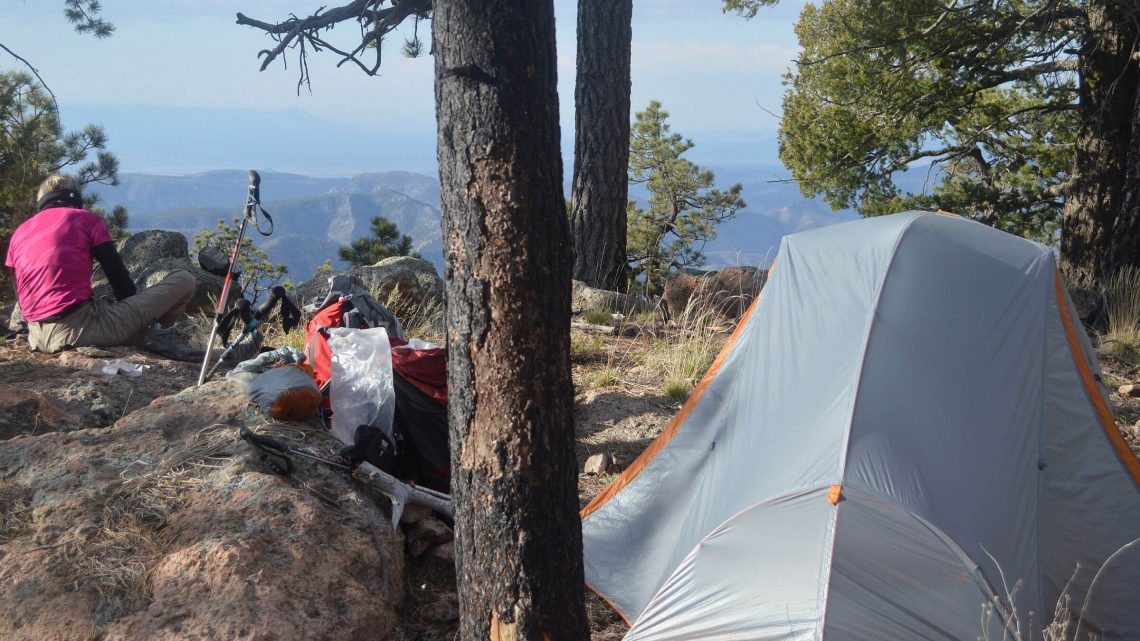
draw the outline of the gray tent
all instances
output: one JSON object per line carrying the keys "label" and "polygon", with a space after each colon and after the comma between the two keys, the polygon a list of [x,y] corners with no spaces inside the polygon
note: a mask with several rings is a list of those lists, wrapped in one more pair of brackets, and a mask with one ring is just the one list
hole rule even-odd
{"label": "gray tent", "polygon": [[989,639],[1001,639],[1010,592],[1025,635],[1049,620],[1067,583],[1073,622],[1084,612],[1080,630],[1111,639],[1140,639],[1140,545],[1127,546],[1140,535],[1140,464],[1116,430],[1090,346],[1061,283],[1051,249],[957,217],[911,212],[828,227],[785,237],[768,285],[679,415],[633,466],[583,510],[587,581],[633,623],[626,640],[976,640],[982,633],[983,605],[990,604]]}

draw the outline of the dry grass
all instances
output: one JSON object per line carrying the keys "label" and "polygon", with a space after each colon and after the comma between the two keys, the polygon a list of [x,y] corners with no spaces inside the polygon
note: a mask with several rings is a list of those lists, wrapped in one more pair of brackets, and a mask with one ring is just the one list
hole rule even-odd
{"label": "dry grass", "polygon": [[[1079,612],[1073,612],[1070,590],[1081,569],[1079,564],[1062,590],[1050,620],[1037,622],[1034,611],[1029,611],[1024,618],[1015,606],[1015,598],[1022,585],[1020,579],[1011,588],[995,558],[985,551],[998,570],[1005,598],[995,598],[995,602],[982,604],[981,633],[977,641],[1076,641],[1080,640],[1097,641],[1101,638],[1097,632],[1090,629],[1083,619],[1089,604],[1095,597],[1095,589],[1102,574],[1119,557],[1140,544],[1140,537],[1123,545],[1110,555],[1092,577]],[[991,636],[989,632],[996,627],[1000,632],[1000,636]]]}
{"label": "dry grass", "polygon": [[182,505],[185,497],[202,482],[205,475],[229,460],[224,454],[233,446],[232,428],[221,425],[214,425],[200,431],[182,447],[151,466],[149,470],[124,482],[106,501],[98,525],[98,530],[90,540],[76,540],[66,547],[71,570],[70,583],[95,589],[101,598],[96,621],[103,624],[144,607],[150,597],[149,575],[151,570],[162,555],[161,533],[169,523],[171,515]]}
{"label": "dry grass", "polygon": [[628,631],[629,627],[615,610],[599,596],[591,590],[587,589],[586,594],[586,602],[587,618],[590,623],[592,641],[620,641]]}
{"label": "dry grass", "polygon": [[720,324],[720,316],[712,306],[691,301],[682,313],[674,318],[676,331],[657,341],[646,353],[646,365],[661,382],[661,391],[672,399],[680,401],[688,396],[712,363],[724,343],[724,331]]}
{"label": "dry grass", "polygon": [[581,315],[584,322],[596,325],[606,325],[613,326],[615,322],[613,313],[603,309],[593,308],[587,308],[582,311]]}
{"label": "dry grass", "polygon": [[387,296],[382,298],[373,292],[373,297],[379,301],[401,322],[406,338],[417,338],[441,345],[445,343],[445,310],[441,301],[429,300],[416,301],[409,295],[402,293],[398,286],[391,290]]}
{"label": "dry grass", "polygon": [[1123,268],[1105,284],[1103,293],[1107,330],[1100,342],[1100,351],[1132,366],[1140,366],[1140,270],[1130,267]]}
{"label": "dry grass", "polygon": [[17,538],[31,529],[32,519],[31,502],[34,492],[29,486],[12,481],[0,481],[0,545],[5,544]]}
{"label": "dry grass", "polygon": [[613,367],[604,367],[600,369],[586,373],[583,379],[583,383],[588,388],[600,388],[616,386],[619,382],[619,371]]}
{"label": "dry grass", "polygon": [[595,334],[590,334],[582,332],[571,332],[570,345],[571,359],[574,361],[589,361],[597,358],[604,354],[604,345],[602,336]]}

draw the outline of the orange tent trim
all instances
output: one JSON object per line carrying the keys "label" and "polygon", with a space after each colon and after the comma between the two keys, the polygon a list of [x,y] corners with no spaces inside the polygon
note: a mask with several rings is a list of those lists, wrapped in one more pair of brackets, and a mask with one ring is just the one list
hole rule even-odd
{"label": "orange tent trim", "polygon": [[1115,419],[1102,394],[1099,386],[1087,361],[1083,356],[1084,352],[1072,321],[1072,315],[1069,308],[1060,272],[1058,270],[1055,277],[1055,293],[1071,354],[1086,392],[1092,404],[1099,422],[1112,446],[1137,485],[1140,486],[1140,459],[1133,453],[1116,426]]}
{"label": "orange tent trim", "polygon": [[[633,480],[666,446],[699,402],[710,384],[718,374],[725,361],[731,353],[743,329],[752,315],[763,294],[763,288],[741,319],[733,333],[717,356],[707,372],[676,416],[672,420],[666,428],[640,456],[617,478],[604,490],[592,499],[580,512],[580,517],[584,518],[601,507]],[[768,279],[764,287],[765,289],[777,264],[774,260],[769,270]]]}

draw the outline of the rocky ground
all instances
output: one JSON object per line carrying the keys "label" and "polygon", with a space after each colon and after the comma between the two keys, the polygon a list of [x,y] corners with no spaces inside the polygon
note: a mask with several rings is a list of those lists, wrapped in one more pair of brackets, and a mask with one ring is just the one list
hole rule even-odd
{"label": "rocky ground", "polygon": [[[229,382],[217,379],[195,388],[198,365],[167,360],[133,348],[84,348],[53,356],[29,352],[24,337],[0,342],[0,599],[9,615],[0,619],[0,639],[262,639],[383,638],[400,641],[453,639],[457,612],[450,543],[425,537],[422,524],[404,524],[398,533],[390,530],[386,499],[364,490],[340,472],[294,457],[295,471],[286,479],[263,466],[238,436],[239,427],[254,427],[315,450],[331,452],[337,448],[318,424],[270,423]],[[596,493],[658,433],[678,406],[634,377],[580,393],[577,400],[580,467],[591,454],[607,453],[613,461],[608,471],[580,477],[583,503]],[[606,364],[638,340],[610,336],[597,351],[577,360],[578,377]],[[626,626],[600,599],[590,597],[596,639],[619,639]],[[138,377],[103,371],[115,361],[143,368]]]}
{"label": "rocky ground", "polygon": [[[413,509],[396,533],[389,528],[387,501],[334,470],[294,457],[296,468],[290,478],[277,475],[260,463],[238,436],[239,427],[255,427],[311,449],[332,452],[337,448],[317,423],[270,423],[229,383],[219,379],[194,388],[198,365],[165,360],[131,348],[81,349],[54,356],[30,353],[22,337],[0,342],[0,600],[7,615],[0,617],[0,639],[389,639],[393,641],[449,641],[454,638],[457,606],[446,525]],[[603,488],[651,442],[680,407],[680,401],[665,395],[640,356],[658,345],[648,336],[603,336],[575,330],[574,366],[580,498],[583,504]],[[614,611],[596,596],[588,595],[593,639],[615,641],[628,629]],[[1140,454],[1140,398],[1113,392],[1112,401],[1127,441]],[[1129,358],[1104,357],[1105,381],[1113,388],[1140,381],[1140,370]],[[114,360],[144,366],[141,377],[103,372]],[[602,453],[610,462],[586,473],[588,459]]]}

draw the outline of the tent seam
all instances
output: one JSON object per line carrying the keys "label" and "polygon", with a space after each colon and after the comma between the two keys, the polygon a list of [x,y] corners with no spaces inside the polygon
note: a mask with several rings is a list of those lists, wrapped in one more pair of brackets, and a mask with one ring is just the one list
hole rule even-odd
{"label": "tent seam", "polygon": [[[1044,588],[1042,584],[1041,549],[1041,537],[1042,517],[1041,502],[1042,486],[1044,478],[1042,466],[1045,462],[1044,443],[1047,408],[1048,404],[1046,371],[1049,360],[1049,326],[1051,318],[1047,311],[1042,318],[1042,360],[1040,380],[1041,387],[1040,408],[1037,442],[1037,469],[1035,507],[1036,512],[1035,547],[1035,559],[1037,592],[1036,601],[1040,608],[1044,608]],[[1042,280],[1045,284],[1047,308],[1060,303],[1055,300],[1052,290],[1051,276],[1057,269],[1052,251],[1046,248],[1042,255],[1045,260]]]}
{"label": "tent seam", "polygon": [[996,591],[985,576],[979,563],[947,532],[916,512],[910,509],[892,497],[868,486],[862,486],[856,484],[851,486],[856,492],[878,499],[901,512],[919,524],[938,539],[950,552],[954,554],[969,572],[977,586],[996,608],[999,614],[1005,618],[1009,616],[997,595]]}
{"label": "tent seam", "polygon": [[[837,476],[839,484],[844,483],[849,452],[850,440],[858,398],[866,363],[870,339],[875,326],[878,308],[900,246],[916,221],[932,213],[923,212],[910,219],[896,237],[872,303],[866,330],[863,336],[858,370],[851,401],[847,415],[847,427],[843,435],[843,442],[840,449],[840,458]],[[819,567],[819,573],[821,580],[816,600],[820,604],[820,621],[818,639],[823,641],[826,625],[828,609],[827,588],[830,584],[831,566],[838,528],[838,505],[836,505],[832,526],[831,538],[826,551],[821,557],[824,561],[826,567]]]}
{"label": "tent seam", "polygon": [[[682,566],[697,554],[703,544],[720,532],[731,522],[754,510],[782,500],[808,496],[815,493],[824,491],[829,485],[812,484],[803,486],[777,494],[768,497],[739,510],[719,523],[701,538],[697,542],[685,555],[652,595],[638,614],[638,619],[652,605],[663,589]],[[599,591],[587,582],[587,586],[614,607],[631,628],[636,624],[636,619],[631,623],[624,613],[620,610]]]}

